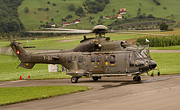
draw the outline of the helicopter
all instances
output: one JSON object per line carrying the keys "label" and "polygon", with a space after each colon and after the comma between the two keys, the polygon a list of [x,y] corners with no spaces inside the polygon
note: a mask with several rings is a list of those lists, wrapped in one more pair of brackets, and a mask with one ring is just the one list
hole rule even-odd
{"label": "helicopter", "polygon": [[[29,53],[20,45],[21,43],[15,40],[10,44],[12,49],[20,60],[21,62],[19,66],[24,68],[31,69],[34,65],[39,63],[52,64],[60,64],[67,69],[66,75],[72,75],[71,82],[73,83],[77,83],[79,78],[83,76],[88,77],[92,77],[93,80],[96,81],[102,77],[119,76],[130,76],[134,75],[133,81],[141,81],[140,75],[144,73],[148,73],[149,71],[154,70],[157,66],[156,62],[150,57],[149,48],[145,52],[145,48],[141,48],[137,46],[132,45],[126,41],[111,41],[109,37],[105,37],[105,33],[114,31],[108,31],[107,27],[103,25],[97,25],[91,30],[85,30],[81,31],[76,29],[56,29],[62,31],[28,31],[28,33],[91,33],[95,33],[96,37],[94,38],[86,38],[86,36],[81,40],[79,45],[73,49],[67,50],[62,50],[55,52],[33,53]],[[158,76],[161,74],[158,72]]]}

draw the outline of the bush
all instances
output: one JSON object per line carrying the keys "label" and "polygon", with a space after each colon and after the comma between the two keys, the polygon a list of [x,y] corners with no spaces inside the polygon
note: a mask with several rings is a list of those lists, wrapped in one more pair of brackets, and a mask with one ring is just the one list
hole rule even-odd
{"label": "bush", "polygon": [[65,17],[67,19],[72,18],[72,15],[70,14]]}
{"label": "bush", "polygon": [[168,25],[164,22],[163,21],[160,25],[160,30],[164,30],[168,31]]}
{"label": "bush", "polygon": [[81,17],[85,16],[85,13],[82,7],[80,5],[77,10],[75,12],[76,15]]}
{"label": "bush", "polygon": [[56,6],[56,3],[51,4],[54,6]]}
{"label": "bush", "polygon": [[28,7],[25,7],[24,10],[25,13],[28,13],[29,11]]}
{"label": "bush", "polygon": [[158,5],[162,4],[157,0],[152,0]]}
{"label": "bush", "polygon": [[38,12],[39,11],[45,10],[42,8],[38,8]]}
{"label": "bush", "polygon": [[46,8],[46,11],[49,11],[49,8]]}
{"label": "bush", "polygon": [[74,11],[75,10],[75,6],[72,2],[68,7],[68,8],[70,11]]}
{"label": "bush", "polygon": [[50,4],[50,1],[48,1],[47,4]]}
{"label": "bush", "polygon": [[168,8],[164,6],[163,5],[163,9],[167,10],[166,9]]}

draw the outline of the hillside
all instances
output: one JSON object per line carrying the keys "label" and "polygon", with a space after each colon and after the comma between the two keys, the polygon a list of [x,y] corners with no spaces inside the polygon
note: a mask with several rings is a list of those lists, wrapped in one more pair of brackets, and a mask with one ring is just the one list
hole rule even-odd
{"label": "hillside", "polygon": [[[88,13],[87,15],[87,11],[84,8],[85,14],[86,12],[86,17],[82,17],[82,18],[76,15],[75,16],[75,11],[69,11],[68,7],[72,2],[75,6],[77,10],[78,6],[82,6],[84,9],[83,4],[83,2],[87,1],[85,0],[50,0],[50,4],[47,4],[48,0],[24,0],[20,6],[19,5],[18,10],[19,16],[21,20],[26,28],[27,29],[37,29],[42,25],[47,23],[45,22],[53,22],[57,24],[58,26],[62,26],[62,19],[63,19],[70,14],[72,15],[72,18],[66,19],[66,22],[71,22],[75,18],[80,19],[82,23],[76,25],[68,26],[71,28],[86,28],[90,29],[91,28],[98,23],[98,19],[101,15],[104,16],[108,16],[106,15],[112,16],[116,16],[119,9],[122,8],[126,8],[127,12],[127,14],[122,16],[128,18],[126,19],[130,19],[137,16],[137,13],[139,8],[141,9],[141,13],[146,13],[146,16],[150,14],[151,14],[155,17],[162,18],[166,18],[167,20],[167,16],[169,16],[173,15],[176,22],[180,20],[180,12],[179,14],[180,6],[179,8],[180,1],[178,0],[158,0],[161,4],[162,5],[157,5],[152,1],[154,0],[110,0],[110,3],[106,5],[104,10],[103,11],[96,14],[92,14]],[[103,25],[108,25],[113,23],[113,22],[118,19],[111,20],[113,19],[102,19]],[[25,7],[28,7],[29,11],[28,13],[25,13],[24,10]],[[91,16],[95,18],[90,21],[89,20],[89,16]],[[39,12],[38,8],[45,9],[40,11]],[[55,5],[57,6],[53,6],[53,3],[57,4]],[[46,10],[48,7],[48,11]],[[115,9],[114,13],[113,9]]]}
{"label": "hillside", "polygon": [[[1,4],[0,7],[0,38],[1,38],[11,33],[13,37],[14,36],[21,35],[20,34],[20,32],[24,30],[24,27],[20,19],[19,18],[17,11],[18,6],[22,4],[20,3],[24,0],[1,0],[0,3]],[[16,32],[16,35],[15,34]]]}

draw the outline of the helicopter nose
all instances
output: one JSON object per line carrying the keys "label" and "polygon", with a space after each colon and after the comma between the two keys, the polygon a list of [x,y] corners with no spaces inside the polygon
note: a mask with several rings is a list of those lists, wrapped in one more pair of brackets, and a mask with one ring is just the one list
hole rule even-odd
{"label": "helicopter nose", "polygon": [[150,69],[154,69],[157,65],[155,61],[151,60],[149,63],[149,67]]}

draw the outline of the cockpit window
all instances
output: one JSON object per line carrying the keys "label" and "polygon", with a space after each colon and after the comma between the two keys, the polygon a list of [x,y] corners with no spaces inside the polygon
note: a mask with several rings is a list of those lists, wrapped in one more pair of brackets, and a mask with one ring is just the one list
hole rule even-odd
{"label": "cockpit window", "polygon": [[143,57],[140,53],[136,52],[135,51],[135,55],[137,59],[143,59]]}
{"label": "cockpit window", "polygon": [[143,58],[148,58],[148,57],[144,51],[141,51],[141,56],[142,54]]}
{"label": "cockpit window", "polygon": [[130,53],[126,54],[126,59],[129,60],[133,60],[134,58],[134,57],[133,53]]}

